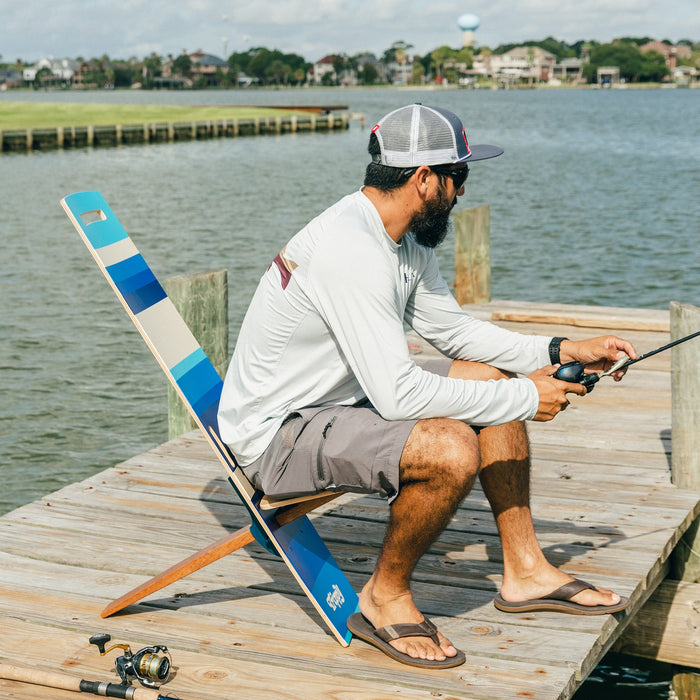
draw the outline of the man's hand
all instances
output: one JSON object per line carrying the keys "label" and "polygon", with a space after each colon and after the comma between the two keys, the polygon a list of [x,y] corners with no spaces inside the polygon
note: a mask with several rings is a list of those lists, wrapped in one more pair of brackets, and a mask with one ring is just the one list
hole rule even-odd
{"label": "man's hand", "polygon": [[538,410],[533,420],[538,421],[548,421],[553,419],[556,415],[567,407],[569,402],[565,394],[572,393],[579,395],[585,395],[587,391],[585,387],[578,383],[572,383],[554,379],[552,376],[558,367],[553,365],[548,365],[532,373],[528,377],[536,386],[539,397]]}
{"label": "man's hand", "polygon": [[[587,369],[594,371],[606,371],[618,360],[626,355],[635,360],[637,355],[633,346],[627,341],[615,336],[607,335],[580,341],[563,340],[560,347],[560,358],[562,364],[571,361],[577,361],[587,365]],[[624,368],[617,371],[611,375],[615,381],[620,381],[626,372]]]}

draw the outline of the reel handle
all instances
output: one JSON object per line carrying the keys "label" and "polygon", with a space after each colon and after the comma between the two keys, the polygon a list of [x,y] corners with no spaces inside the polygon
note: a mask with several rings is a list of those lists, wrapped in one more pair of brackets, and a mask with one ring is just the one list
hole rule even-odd
{"label": "reel handle", "polygon": [[107,633],[97,633],[89,638],[89,643],[97,646],[101,655],[104,655],[106,652],[105,647],[106,643],[111,642],[111,636]]}

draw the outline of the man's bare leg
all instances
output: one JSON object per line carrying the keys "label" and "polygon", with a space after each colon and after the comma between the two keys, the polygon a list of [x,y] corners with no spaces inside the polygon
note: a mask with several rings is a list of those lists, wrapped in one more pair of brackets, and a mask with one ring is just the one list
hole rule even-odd
{"label": "man's bare leg", "polygon": [[[449,522],[460,503],[471,489],[478,470],[479,460],[478,441],[473,430],[459,421],[447,419],[420,420],[411,432],[403,451],[400,466],[400,492],[392,504],[385,538],[373,575],[360,593],[360,611],[377,628],[392,624],[419,623],[425,618],[415,605],[410,589],[410,576],[420,558]],[[418,659],[443,660],[458,653],[453,645],[440,633],[440,647],[427,637],[407,637],[391,642],[396,649]]]}
{"label": "man's bare leg", "polygon": [[[481,459],[480,481],[495,517],[502,545],[504,564],[504,571],[501,595],[506,601],[515,602],[545,596],[573,578],[547,562],[537,540],[530,510],[530,465],[528,437],[524,423],[514,422],[503,425],[481,429],[479,436]],[[497,370],[479,363],[453,362],[449,376],[478,379],[501,378],[505,376]],[[606,589],[580,591],[572,600],[583,605],[615,605],[620,599],[618,595]]]}

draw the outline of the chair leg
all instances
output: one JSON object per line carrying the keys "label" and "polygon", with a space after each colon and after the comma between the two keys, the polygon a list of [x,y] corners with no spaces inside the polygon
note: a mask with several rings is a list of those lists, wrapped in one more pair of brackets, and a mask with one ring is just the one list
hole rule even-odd
{"label": "chair leg", "polygon": [[105,618],[132,604],[199,569],[253,542],[254,538],[249,525],[224,537],[173,566],[109,604],[101,613],[101,617]]}

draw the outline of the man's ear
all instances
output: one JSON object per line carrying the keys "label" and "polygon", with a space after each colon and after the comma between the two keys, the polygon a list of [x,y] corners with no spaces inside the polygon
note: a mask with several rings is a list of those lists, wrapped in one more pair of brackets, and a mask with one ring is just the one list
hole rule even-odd
{"label": "man's ear", "polygon": [[427,196],[429,185],[428,181],[433,171],[427,166],[420,166],[417,170],[413,177],[417,188],[422,196]]}

